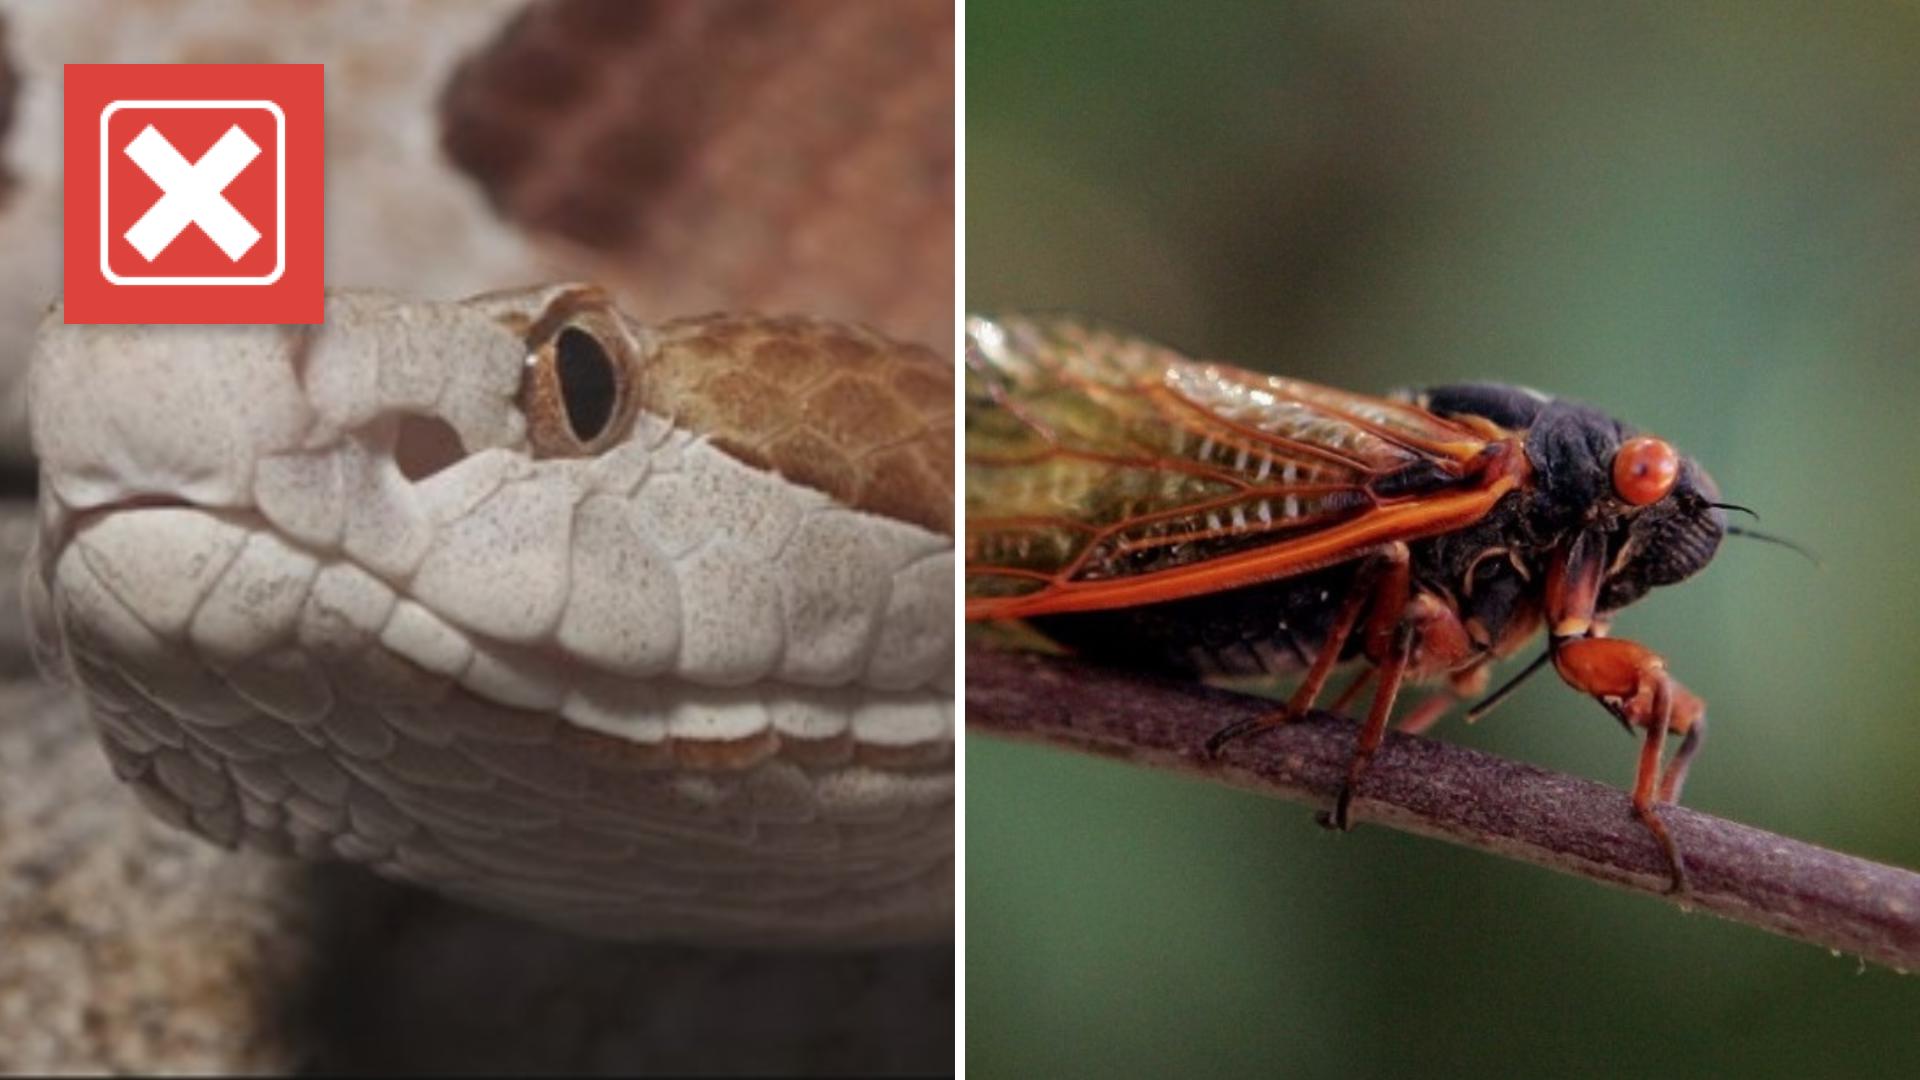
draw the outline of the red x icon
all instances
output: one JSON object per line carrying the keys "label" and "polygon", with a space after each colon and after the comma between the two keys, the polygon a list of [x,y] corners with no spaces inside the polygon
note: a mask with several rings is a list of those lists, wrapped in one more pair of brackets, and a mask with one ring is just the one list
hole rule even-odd
{"label": "red x icon", "polygon": [[65,318],[70,323],[304,323],[321,321],[323,307],[322,146],[322,68],[317,65],[68,65],[66,69]]}

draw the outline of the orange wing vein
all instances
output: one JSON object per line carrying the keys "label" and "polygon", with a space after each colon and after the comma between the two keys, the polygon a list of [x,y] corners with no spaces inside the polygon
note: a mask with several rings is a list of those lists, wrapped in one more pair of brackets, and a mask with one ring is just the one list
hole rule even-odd
{"label": "orange wing vein", "polygon": [[[1456,529],[1481,518],[1525,477],[1517,442],[1443,419],[1409,404],[1194,360],[1143,340],[1070,317],[971,317],[967,348],[967,617],[1004,618],[1128,606],[1233,588],[1347,561],[1387,544]],[[1416,494],[1385,494],[1394,475],[1421,475]]]}

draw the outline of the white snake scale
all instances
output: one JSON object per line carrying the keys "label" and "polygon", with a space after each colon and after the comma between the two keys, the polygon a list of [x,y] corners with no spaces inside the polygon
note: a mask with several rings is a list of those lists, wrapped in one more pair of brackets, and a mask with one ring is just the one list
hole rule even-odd
{"label": "white snake scale", "polygon": [[[375,293],[335,293],[318,331],[65,327],[54,314],[41,326],[31,382],[34,439],[42,467],[42,538],[27,590],[48,659],[81,683],[113,764],[159,815],[220,842],[365,862],[387,874],[560,925],[607,936],[790,943],[924,939],[950,929],[952,898],[951,478],[928,447],[951,453],[951,369],[933,354],[828,322],[630,320],[572,290],[535,289],[446,304]],[[635,389],[620,440],[582,457],[543,447],[526,361],[551,342],[562,301],[620,355]],[[403,467],[395,454],[427,417],[457,433],[464,456],[427,476]],[[723,294],[759,277],[692,275]],[[622,297],[644,294],[650,271],[613,280]],[[846,314],[849,286],[814,307]],[[901,323],[886,300],[875,317]]]}

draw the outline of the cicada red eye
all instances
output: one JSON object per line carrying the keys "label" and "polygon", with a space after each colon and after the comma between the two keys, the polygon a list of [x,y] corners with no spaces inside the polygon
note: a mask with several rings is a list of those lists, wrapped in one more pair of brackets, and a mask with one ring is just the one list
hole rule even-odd
{"label": "cicada red eye", "polygon": [[1622,444],[1613,459],[1612,480],[1615,491],[1621,499],[1634,506],[1645,506],[1658,501],[1671,491],[1677,480],[1680,467],[1680,457],[1668,442],[1655,437],[1643,436],[1631,439]]}

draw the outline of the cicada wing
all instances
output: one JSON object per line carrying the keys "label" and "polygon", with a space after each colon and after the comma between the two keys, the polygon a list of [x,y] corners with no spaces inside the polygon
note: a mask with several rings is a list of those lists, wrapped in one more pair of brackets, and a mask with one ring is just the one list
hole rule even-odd
{"label": "cicada wing", "polygon": [[[1143,339],[1073,316],[970,317],[967,338],[967,550],[970,617],[1005,617],[1169,598],[1247,583],[1240,572],[1220,573],[1248,554],[1260,559],[1266,579],[1340,561],[1342,528],[1361,524],[1383,508],[1379,480],[1413,470],[1445,480],[1462,475],[1487,444],[1483,435],[1405,404],[1192,359]],[[1379,543],[1383,525],[1408,517],[1404,514],[1359,529],[1350,558]]]}

